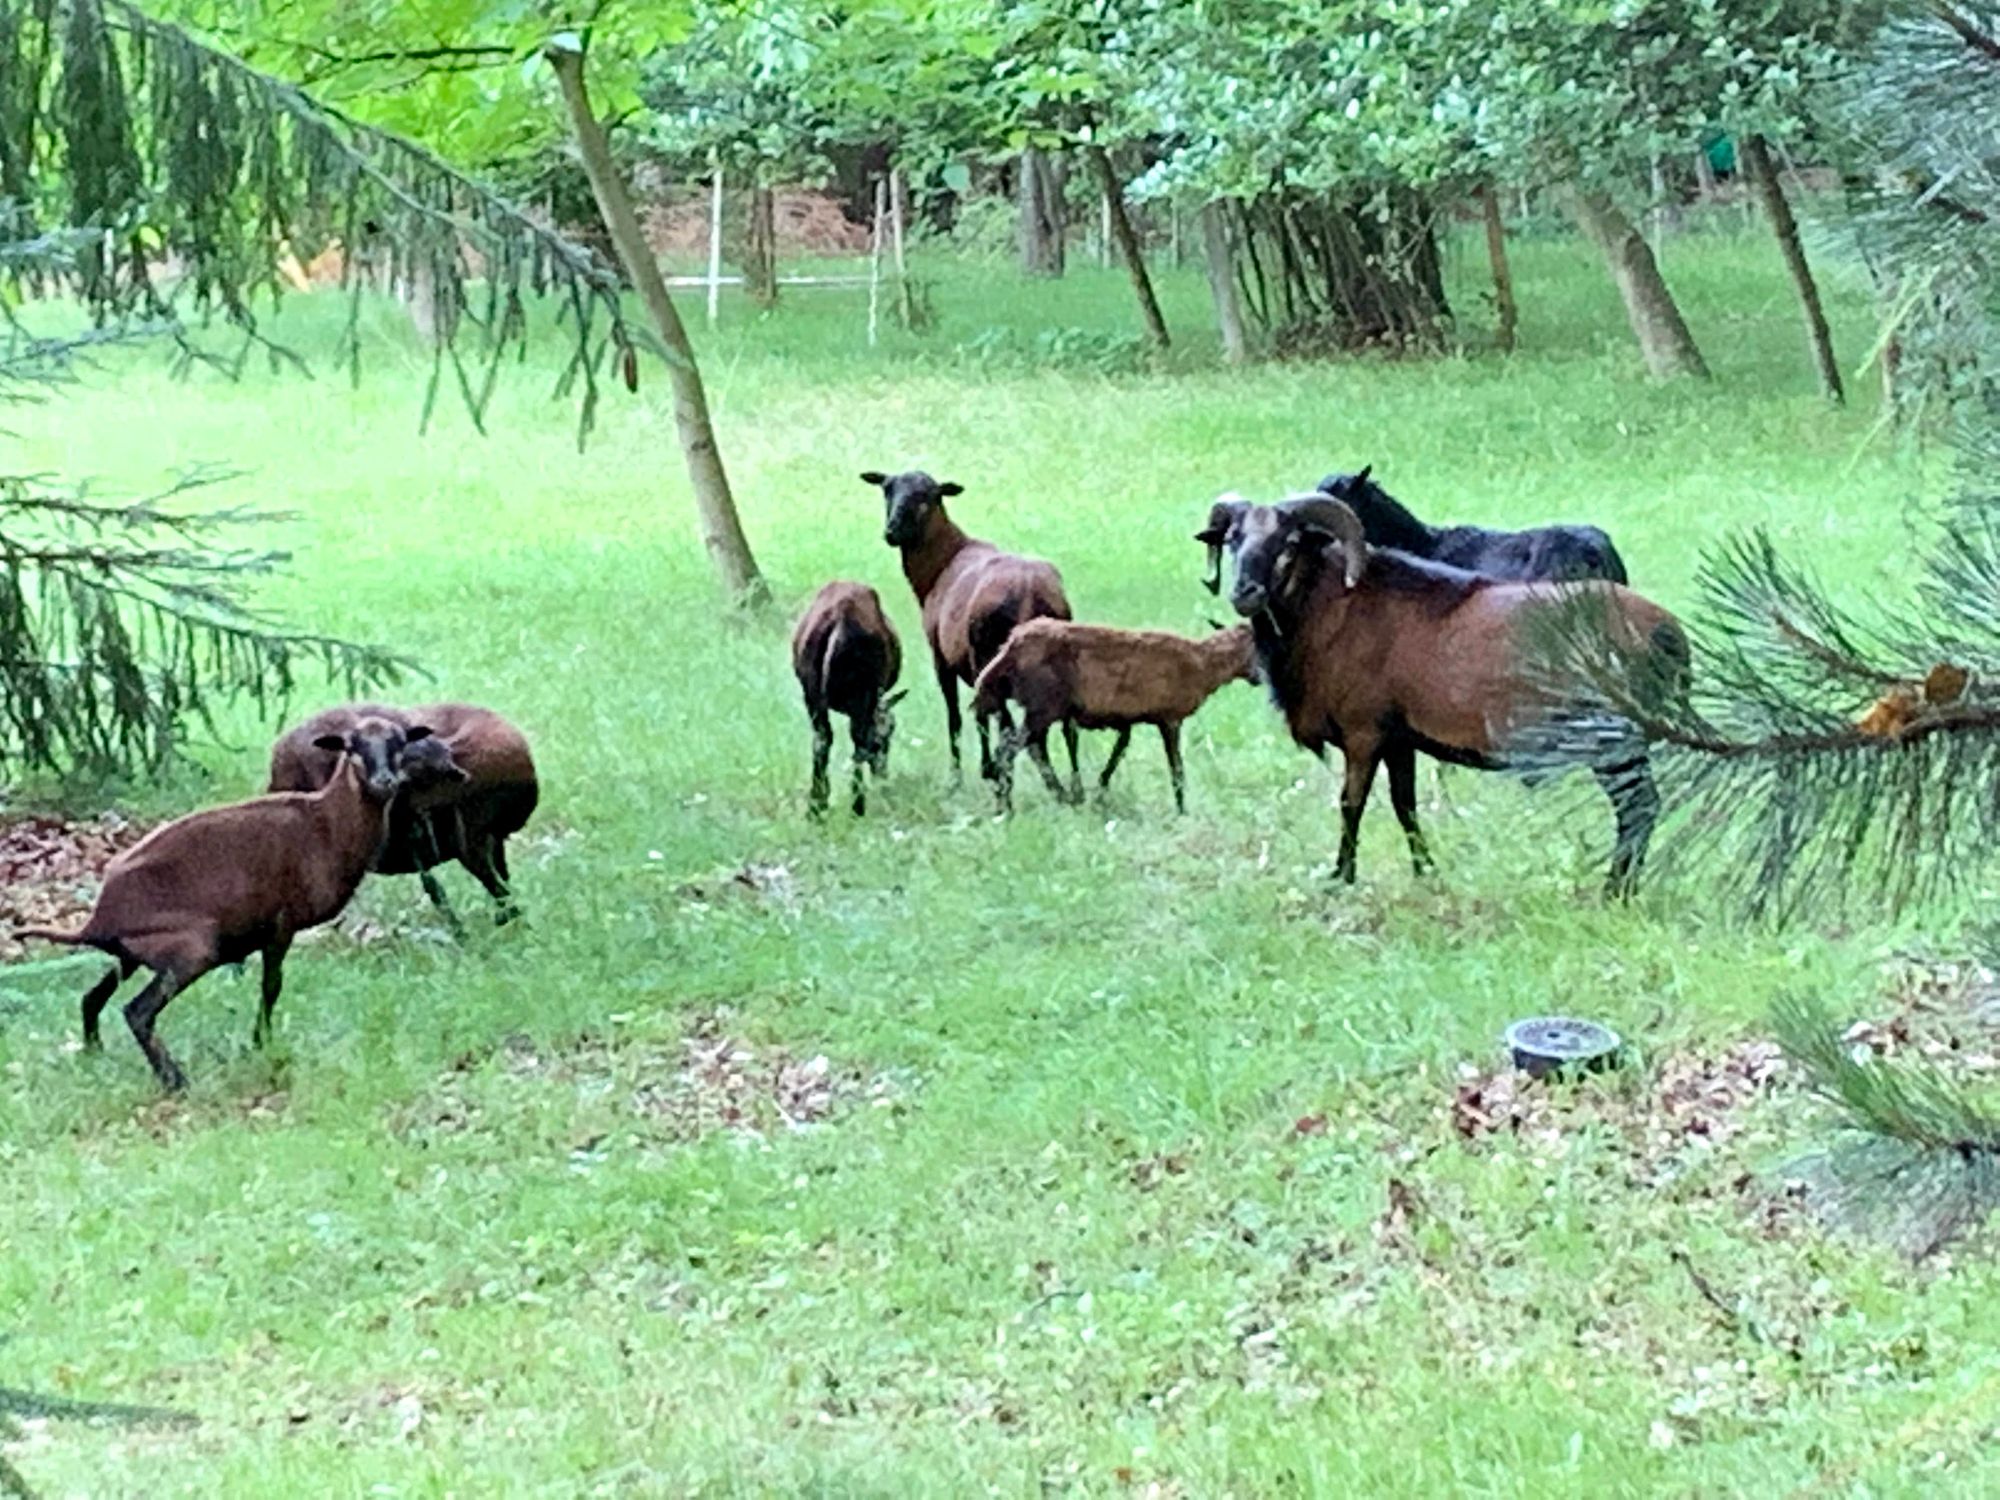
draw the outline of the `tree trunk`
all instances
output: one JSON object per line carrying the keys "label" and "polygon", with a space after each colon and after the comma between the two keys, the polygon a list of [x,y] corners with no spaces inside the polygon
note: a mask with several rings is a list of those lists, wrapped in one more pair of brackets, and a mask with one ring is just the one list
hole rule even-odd
{"label": "tree trunk", "polygon": [[1804,313],[1810,351],[1823,393],[1834,403],[1844,403],[1844,392],[1820,295],[1801,244],[1796,223],[1766,141],[1762,134],[1750,133],[1739,142],[1739,150],[1753,188],[1776,237]]}
{"label": "tree trunk", "polygon": [[1123,202],[1123,190],[1107,151],[1100,145],[1093,144],[1086,149],[1103,197],[1105,217],[1111,239],[1124,263],[1138,303],[1147,339],[1154,349],[1164,351],[1170,346],[1170,336],[1157,300],[1143,255]]}
{"label": "tree trunk", "polygon": [[1037,147],[1023,149],[1019,164],[1020,245],[1023,269],[1027,274],[1058,277],[1064,273],[1065,231],[1062,174],[1046,152]]}
{"label": "tree trunk", "polygon": [[705,544],[728,592],[737,602],[752,606],[768,600],[768,591],[742,529],[714,433],[702,381],[688,337],[641,229],[628,192],[616,171],[603,129],[592,110],[585,83],[582,51],[556,41],[544,53],[559,80],[577,144],[600,212],[627,274],[638,291],[665,349],[679,440],[700,516]]}
{"label": "tree trunk", "polygon": [[1479,189],[1484,220],[1485,234],[1493,280],[1497,322],[1496,345],[1501,352],[1512,352],[1516,346],[1518,314],[1507,251],[1504,224],[1496,191],[1489,182]]}
{"label": "tree trunk", "polygon": [[1580,226],[1601,251],[1622,298],[1629,323],[1639,343],[1648,371],[1656,378],[1687,376],[1707,378],[1709,371],[1643,237],[1606,192],[1577,187],[1570,195],[1572,207]]}
{"label": "tree trunk", "polygon": [[1714,199],[1719,189],[1713,166],[1705,149],[1697,149],[1693,157],[1693,161],[1698,190],[1698,197],[1705,202]]}
{"label": "tree trunk", "polygon": [[775,305],[778,297],[775,230],[775,194],[771,187],[759,182],[751,190],[745,266],[746,289],[756,305],[767,309]]}
{"label": "tree trunk", "polygon": [[1248,355],[1242,310],[1238,295],[1222,200],[1216,200],[1205,205],[1201,212],[1205,260],[1225,361],[1233,365],[1243,363]]}

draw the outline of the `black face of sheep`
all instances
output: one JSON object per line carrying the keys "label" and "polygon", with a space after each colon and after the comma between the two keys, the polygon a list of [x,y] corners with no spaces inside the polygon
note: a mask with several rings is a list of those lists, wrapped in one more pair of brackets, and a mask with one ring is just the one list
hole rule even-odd
{"label": "black face of sheep", "polygon": [[[345,753],[355,758],[366,793],[376,802],[386,801],[405,783],[406,755],[410,748],[433,739],[429,727],[417,726],[406,729],[385,719],[368,719],[355,726],[347,735],[325,735],[315,741],[316,748],[335,754]],[[443,765],[462,779],[447,750],[443,753]],[[421,763],[435,768],[434,751],[421,752]],[[450,780],[449,775],[433,770],[429,773]]]}
{"label": "black face of sheep", "polygon": [[446,743],[427,731],[424,736],[406,742],[401,761],[404,783],[413,792],[468,781],[468,775],[454,760]]}
{"label": "black face of sheep", "polygon": [[[1235,514],[1223,539],[1234,560],[1236,575],[1230,602],[1240,616],[1250,617],[1269,610],[1289,610],[1313,584],[1329,544],[1337,547],[1347,586],[1354,586],[1366,564],[1367,552],[1359,519],[1345,503],[1326,498],[1312,498],[1275,506],[1247,506]],[[1196,539],[1207,541],[1206,531]]]}
{"label": "black face of sheep", "polygon": [[946,499],[963,493],[962,486],[954,482],[939,482],[923,471],[910,471],[888,476],[878,471],[865,471],[860,476],[863,482],[881,488],[885,498],[884,542],[891,546],[901,548],[914,545],[922,539],[931,513]]}

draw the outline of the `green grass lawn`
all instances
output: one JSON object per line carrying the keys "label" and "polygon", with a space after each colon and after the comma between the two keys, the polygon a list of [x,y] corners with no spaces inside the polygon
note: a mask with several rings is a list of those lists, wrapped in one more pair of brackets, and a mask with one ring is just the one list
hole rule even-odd
{"label": "green grass lawn", "polygon": [[[1471,521],[1595,520],[1611,529],[1644,591],[1685,606],[1703,545],[1757,523],[1858,598],[1906,578],[1925,465],[1876,432],[1871,377],[1845,413],[1815,399],[1793,303],[1764,240],[1675,241],[1666,263],[1719,378],[1708,387],[1645,384],[1605,277],[1574,245],[1520,245],[1521,355],[1215,369],[1195,272],[1168,275],[1164,300],[1184,343],[1165,372],[1114,373],[1129,306],[1115,271],[1028,287],[1004,265],[929,265],[941,326],[866,349],[859,297],[802,291],[762,319],[734,300],[700,346],[745,521],[786,615],[742,624],[717,610],[657,374],[636,399],[611,395],[585,452],[538,363],[507,377],[484,439],[444,400],[429,438],[415,435],[424,361],[386,308],[369,380],[171,381],[153,355],[123,361],[57,404],[7,413],[26,466],[138,487],[196,460],[245,466],[230,498],[296,509],[297,569],[269,598],[297,623],[402,647],[436,672],[432,695],[494,704],[530,731],[544,772],[544,804],[514,860],[529,923],[446,943],[412,881],[371,884],[345,930],[294,955],[271,1054],[249,1050],[256,975],[216,974],[173,1004],[163,1026],[194,1084],[166,1103],[119,1025],[100,1059],[74,1047],[87,964],[0,978],[0,1388],[191,1410],[187,1430],[32,1422],[1,1452],[50,1495],[1347,1494],[1990,1494],[2000,1274],[1971,1254],[1919,1267],[1817,1229],[1779,1196],[1777,1171],[1819,1134],[1819,1112],[1782,1086],[1688,1134],[1677,1091],[1713,1083],[1783,990],[1810,988],[1850,1015],[1892,1007],[1891,953],[1951,933],[1951,913],[1774,935],[1742,932],[1685,885],[1613,911],[1598,902],[1609,813],[1464,772],[1419,782],[1441,873],[1418,882],[1379,790],[1355,890],[1330,887],[1335,779],[1292,746],[1259,693],[1235,687],[1189,727],[1190,815],[1175,819],[1155,741],[1137,741],[1109,807],[1054,808],[1028,778],[1005,826],[975,786],[953,793],[913,605],[857,470],[921,466],[966,485],[953,511],[970,531],[1058,560],[1083,618],[1200,631],[1212,613],[1191,533],[1220,489],[1266,497],[1362,462],[1422,513]],[[832,575],[879,585],[915,667],[893,773],[865,822],[803,817],[809,738],[786,657],[790,610]],[[1462,1139],[1451,1114],[1462,1072],[1492,1070],[1505,1022],[1555,1008],[1600,1017],[1636,1041],[1640,1065],[1513,1131]],[[242,718],[192,773],[120,794],[155,814],[257,790],[272,725]],[[281,328],[309,352],[330,349],[338,307],[291,302]],[[1835,327],[1850,366],[1870,341],[1866,301],[1836,284]],[[1733,1325],[1696,1291],[1677,1250],[1742,1314]],[[772,1076],[812,1125],[789,1129],[768,1100]],[[1477,286],[1457,292],[1480,344]]]}

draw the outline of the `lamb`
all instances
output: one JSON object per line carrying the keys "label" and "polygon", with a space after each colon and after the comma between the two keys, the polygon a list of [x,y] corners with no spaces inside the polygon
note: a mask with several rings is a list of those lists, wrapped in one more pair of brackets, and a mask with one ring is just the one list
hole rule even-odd
{"label": "lamb", "polygon": [[[1369,545],[1357,513],[1323,494],[1265,507],[1229,497],[1217,502],[1197,541],[1230,549],[1237,569],[1231,604],[1254,625],[1260,670],[1297,743],[1323,756],[1328,746],[1342,750],[1345,761],[1338,879],[1354,881],[1359,823],[1377,766],[1387,765],[1392,803],[1421,873],[1431,862],[1415,813],[1415,754],[1492,770],[1506,765],[1511,736],[1563,710],[1528,659],[1522,628],[1536,606],[1582,606],[1601,599],[1605,632],[1642,695],[1685,693],[1690,652],[1684,630],[1668,611],[1620,585],[1605,582],[1531,583],[1500,581]],[[1609,896],[1626,897],[1635,887],[1660,804],[1642,744],[1593,769],[1613,802],[1618,830],[1606,888]]]}
{"label": "lamb", "polygon": [[894,724],[893,708],[906,694],[891,691],[900,675],[901,646],[875,589],[859,582],[833,581],[819,590],[797,623],[792,640],[793,667],[815,735],[809,806],[814,815],[823,813],[829,800],[827,769],[833,738],[830,713],[839,712],[849,719],[853,747],[852,810],[857,817],[866,813],[864,765],[878,778],[886,776]]}
{"label": "lamb", "polygon": [[504,924],[520,915],[511,888],[505,841],[524,826],[540,800],[537,774],[529,744],[520,730],[499,714],[475,705],[447,703],[406,710],[377,704],[357,704],[326,710],[279,738],[273,748],[269,785],[271,791],[311,791],[325,784],[337,762],[315,743],[323,736],[344,734],[366,717],[402,725],[427,724],[461,776],[438,779],[430,775],[421,751],[410,769],[410,788],[391,808],[389,836],[375,868],[380,874],[418,874],[425,892],[455,932],[460,926],[433,868],[456,860],[484,887],[496,905],[496,920]]}
{"label": "lamb", "polygon": [[1626,567],[1606,531],[1587,524],[1556,524],[1516,531],[1495,530],[1467,525],[1436,527],[1425,524],[1371,479],[1372,465],[1356,473],[1329,475],[1320,480],[1316,490],[1348,505],[1362,521],[1367,544],[1376,548],[1389,548],[1497,579],[1521,581],[1600,579],[1621,585],[1629,583]]}
{"label": "lamb", "polygon": [[[1045,738],[1048,728],[1058,722],[1086,729],[1115,729],[1118,735],[1099,780],[1100,791],[1107,788],[1137,725],[1150,724],[1158,728],[1167,758],[1177,811],[1185,813],[1184,774],[1180,751],[1180,727],[1219,689],[1231,681],[1255,679],[1251,628],[1238,625],[1198,641],[1163,632],[1119,629],[1039,618],[1017,627],[999,654],[979,676],[973,701],[974,713],[995,715],[1009,698],[1021,705],[1024,736]],[[999,784],[1003,807],[1010,804],[1012,760],[1017,743],[1012,735],[1002,738]],[[1080,780],[1073,792],[1081,800]]]}
{"label": "lamb", "polygon": [[[315,791],[271,794],[185,816],[154,831],[111,863],[94,909],[80,932],[28,928],[22,935],[101,950],[116,964],[81,1000],[84,1047],[100,1051],[100,1015],[121,984],[143,966],[154,976],[123,1011],[161,1086],[174,1093],[186,1089],[186,1076],[154,1031],[160,1014],[176,995],[214,968],[261,954],[262,995],[252,1043],[264,1047],[282,984],[282,965],[296,934],[337,918],[384,846],[391,807],[404,783],[407,751],[431,737],[429,726],[361,716],[346,732],[318,735],[313,747],[334,760],[334,773]],[[450,764],[430,759],[428,775],[439,784],[453,779]]]}
{"label": "lamb", "polygon": [[[946,513],[944,499],[964,493],[957,482],[940,482],[920,470],[891,475],[868,470],[861,480],[882,490],[886,507],[884,541],[901,551],[904,571],[921,606],[923,625],[946,710],[949,743],[955,779],[961,779],[959,683],[972,687],[1016,627],[1034,618],[1072,618],[1059,573],[1050,563],[1004,552],[963,532]],[[1029,738],[1026,746],[1054,796],[1067,796],[1048,761],[1045,738]],[[983,778],[997,780],[988,715],[975,713]],[[1064,732],[1074,779],[1077,775],[1077,728],[1065,721]],[[1004,732],[1012,729],[1005,706],[997,712]]]}

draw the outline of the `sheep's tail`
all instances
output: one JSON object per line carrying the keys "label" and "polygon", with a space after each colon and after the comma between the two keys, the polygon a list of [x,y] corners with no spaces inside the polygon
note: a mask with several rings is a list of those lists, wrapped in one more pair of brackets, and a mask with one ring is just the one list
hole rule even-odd
{"label": "sheep's tail", "polygon": [[976,682],[972,702],[972,711],[977,716],[991,716],[999,712],[1009,699],[1012,688],[1012,646],[1009,642],[979,675]]}
{"label": "sheep's tail", "polygon": [[81,947],[95,946],[97,941],[85,931],[69,932],[49,927],[27,927],[15,929],[12,936],[17,939],[38,939],[66,946]]}

